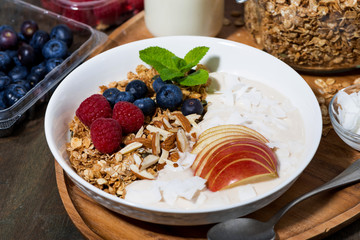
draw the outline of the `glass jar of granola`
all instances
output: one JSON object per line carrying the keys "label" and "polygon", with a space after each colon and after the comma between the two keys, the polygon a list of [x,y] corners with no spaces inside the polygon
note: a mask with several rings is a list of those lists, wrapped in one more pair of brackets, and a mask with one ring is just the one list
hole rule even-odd
{"label": "glass jar of granola", "polygon": [[258,44],[262,46],[264,50],[282,60],[298,70],[314,72],[328,72],[349,70],[360,66],[360,1],[356,0],[250,0],[245,3],[245,17],[246,25]]}

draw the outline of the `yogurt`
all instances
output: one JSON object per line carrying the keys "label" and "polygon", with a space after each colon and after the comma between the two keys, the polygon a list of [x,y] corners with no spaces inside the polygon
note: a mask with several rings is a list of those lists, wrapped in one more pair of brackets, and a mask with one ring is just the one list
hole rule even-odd
{"label": "yogurt", "polygon": [[145,18],[145,22],[148,29],[154,36],[187,35],[216,36],[221,29],[223,23],[224,9],[224,0],[144,0]]}
{"label": "yogurt", "polygon": [[304,158],[303,149],[305,140],[303,123],[299,113],[286,98],[274,89],[257,82],[227,73],[210,73],[211,83],[207,95],[208,108],[203,120],[191,130],[198,134],[212,127],[225,124],[242,124],[257,131],[269,140],[268,146],[274,148],[279,164],[278,177],[271,180],[238,186],[216,192],[209,191],[206,187],[206,180],[194,175],[191,166],[196,156],[190,153],[181,153],[178,162],[178,167],[167,165],[160,171],[157,180],[144,180],[136,181],[127,186],[125,199],[143,205],[177,209],[193,209],[217,207],[241,202],[265,193],[272,189],[290,177]]}

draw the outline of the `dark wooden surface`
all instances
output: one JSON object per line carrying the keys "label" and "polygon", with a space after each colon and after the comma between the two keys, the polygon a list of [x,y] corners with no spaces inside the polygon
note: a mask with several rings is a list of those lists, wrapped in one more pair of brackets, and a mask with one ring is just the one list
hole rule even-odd
{"label": "dark wooden surface", "polygon": [[[53,240],[72,239],[84,239],[80,233],[71,221],[64,208],[58,193],[55,176],[54,161],[46,142],[43,125],[45,109],[46,105],[42,105],[38,109],[33,119],[23,123],[16,128],[12,135],[8,137],[0,138],[0,240],[17,239],[49,239]],[[351,240],[360,240],[360,219],[327,238],[325,240],[334,240],[338,239]],[[27,1],[38,5],[38,0],[28,0]]]}

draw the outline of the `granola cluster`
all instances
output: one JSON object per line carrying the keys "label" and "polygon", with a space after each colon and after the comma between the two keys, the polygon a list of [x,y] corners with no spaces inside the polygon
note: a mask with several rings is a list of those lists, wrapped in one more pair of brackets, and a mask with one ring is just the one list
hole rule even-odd
{"label": "granola cluster", "polygon": [[356,0],[252,0],[245,3],[245,21],[247,27],[255,38],[257,42],[263,46],[264,50],[293,66],[294,68],[306,70],[331,70],[351,68],[360,63],[360,3]]}
{"label": "granola cluster", "polygon": [[[167,164],[177,167],[181,152],[189,151],[191,143],[195,141],[197,137],[196,131],[194,129],[203,116],[195,114],[185,116],[179,111],[174,111],[164,110],[157,108],[154,115],[145,118],[145,123],[137,133],[132,133],[124,136],[122,147],[118,152],[111,154],[104,154],[95,149],[90,136],[90,130],[75,116],[69,125],[71,136],[70,142],[66,145],[69,158],[72,166],[80,176],[93,185],[103,190],[108,193],[124,198],[126,193],[125,188],[127,185],[138,179],[155,179],[159,170],[160,170]],[[106,89],[115,87],[124,92],[127,83],[135,79],[139,79],[145,82],[150,92],[151,98],[155,98],[156,96],[152,88],[153,77],[159,73],[140,64],[136,69],[136,73],[129,72],[126,80],[112,82],[107,86],[100,86],[100,93],[103,93]],[[192,87],[181,87],[183,93],[184,99],[191,98],[196,98],[205,102],[207,85],[201,85]],[[204,66],[200,65],[196,68],[204,68]]]}

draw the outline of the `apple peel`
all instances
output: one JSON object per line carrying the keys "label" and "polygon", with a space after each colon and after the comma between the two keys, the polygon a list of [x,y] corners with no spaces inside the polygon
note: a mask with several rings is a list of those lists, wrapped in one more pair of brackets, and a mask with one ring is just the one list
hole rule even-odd
{"label": "apple peel", "polygon": [[239,185],[268,180],[279,176],[277,173],[278,164],[276,156],[272,149],[266,143],[270,142],[266,138],[256,131],[247,127],[240,125],[221,125],[204,131],[199,137],[198,141],[193,149],[197,155],[192,166],[195,175],[203,178],[207,180],[208,189],[212,191],[217,191]]}

